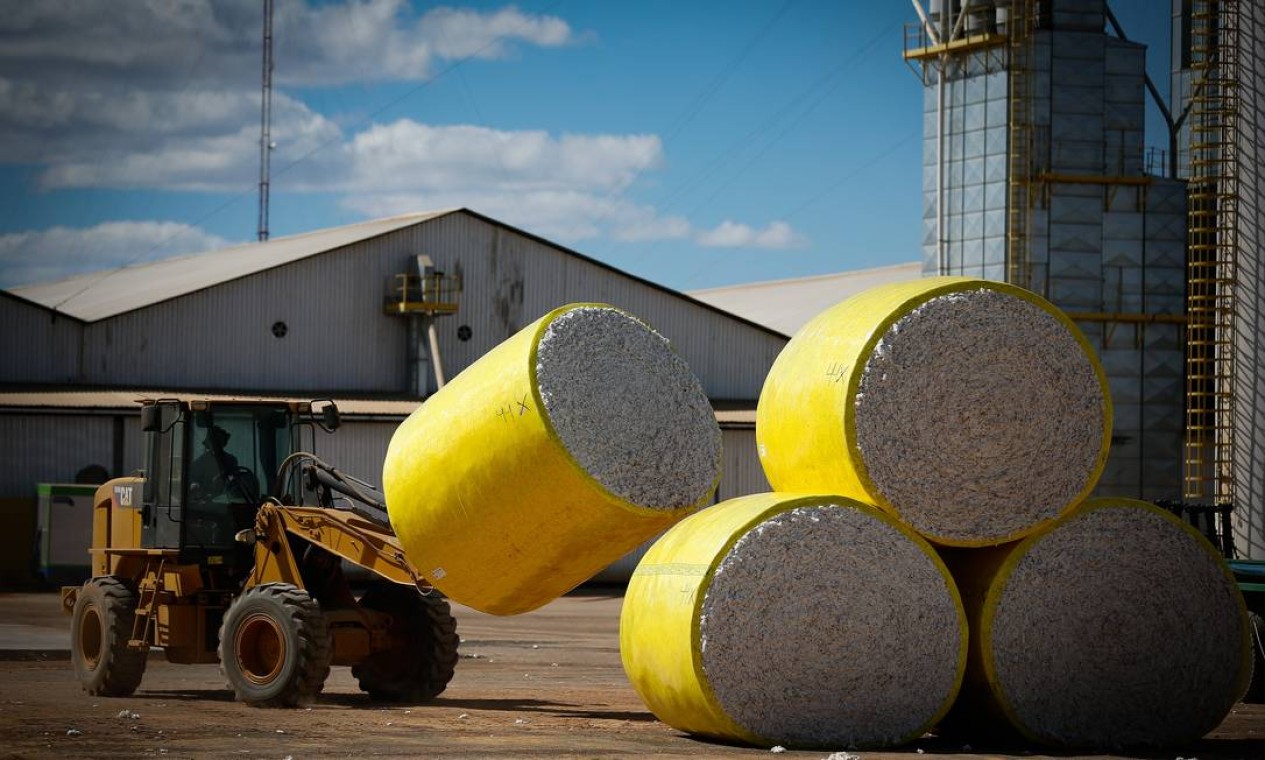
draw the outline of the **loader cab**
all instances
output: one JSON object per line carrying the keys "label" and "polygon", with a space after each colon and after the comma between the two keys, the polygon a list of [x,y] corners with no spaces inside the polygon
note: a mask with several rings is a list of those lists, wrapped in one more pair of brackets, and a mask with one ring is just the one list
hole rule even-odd
{"label": "loader cab", "polygon": [[[289,402],[228,402],[157,400],[142,406],[142,426],[146,439],[146,476],[142,492],[141,547],[149,549],[179,549],[181,563],[249,567],[252,553],[234,540],[238,531],[252,527],[259,504],[269,498],[292,503],[299,492],[297,478],[285,483],[276,481],[280,466],[290,454],[299,451],[314,425],[310,404]],[[336,409],[323,420],[338,422]]]}

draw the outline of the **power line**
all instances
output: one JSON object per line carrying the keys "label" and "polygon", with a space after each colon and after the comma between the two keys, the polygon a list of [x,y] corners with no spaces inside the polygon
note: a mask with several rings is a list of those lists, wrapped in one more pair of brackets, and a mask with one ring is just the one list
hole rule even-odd
{"label": "power line", "polygon": [[[790,7],[792,0],[787,0],[761,27],[738,52],[694,98],[692,102],[664,129],[663,144],[673,141],[681,129],[702,110],[703,105],[715,95],[732,74],[751,53],[759,43],[776,24]],[[635,170],[625,183],[611,189],[604,197],[605,200],[615,200],[622,196],[640,176],[644,169]]]}
{"label": "power line", "polygon": [[749,40],[740,50],[695,97],[691,103],[665,130],[664,142],[672,141],[682,129],[700,113],[705,105],[724,85],[732,75],[784,15],[792,4],[794,0],[787,0],[783,4]]}
{"label": "power line", "polygon": [[922,129],[920,125],[903,135],[881,152],[862,164],[857,166],[785,214],[778,217],[785,221],[797,215],[857,176],[888,158],[918,135]]}
{"label": "power line", "polygon": [[882,28],[863,46],[847,59],[818,79],[808,88],[802,91],[785,106],[777,110],[771,118],[734,146],[712,165],[707,173],[708,177],[727,164],[729,155],[735,156],[790,114],[799,111],[785,126],[726,179],[714,188],[713,192],[705,199],[694,205],[685,215],[690,216],[712,201],[796,128],[832,94],[844,81],[841,75],[848,71],[858,59],[869,53],[894,28],[899,27],[899,23]]}

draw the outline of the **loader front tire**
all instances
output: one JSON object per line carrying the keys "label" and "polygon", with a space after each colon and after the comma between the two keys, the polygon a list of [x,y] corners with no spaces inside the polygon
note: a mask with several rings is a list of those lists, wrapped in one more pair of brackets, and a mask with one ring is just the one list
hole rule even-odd
{"label": "loader front tire", "polygon": [[251,588],[235,600],[225,615],[220,630],[219,653],[222,673],[239,701],[258,707],[294,707],[314,701],[329,673],[332,654],[329,630],[319,605],[307,592],[290,584],[272,583]]}
{"label": "loader front tire", "polygon": [[437,595],[423,596],[413,588],[393,584],[369,589],[359,602],[363,608],[392,615],[391,639],[398,643],[395,647],[375,652],[366,659],[352,667],[352,675],[356,677],[360,687],[373,701],[415,703],[431,700],[443,692],[452,678],[458,658],[459,639],[448,601]]}
{"label": "loader front tire", "polygon": [[71,655],[74,669],[85,692],[95,696],[121,697],[131,695],[140,684],[146,667],[147,648],[131,648],[128,644],[133,632],[137,597],[130,584],[121,578],[113,576],[102,576],[89,580],[80,591],[73,610]]}

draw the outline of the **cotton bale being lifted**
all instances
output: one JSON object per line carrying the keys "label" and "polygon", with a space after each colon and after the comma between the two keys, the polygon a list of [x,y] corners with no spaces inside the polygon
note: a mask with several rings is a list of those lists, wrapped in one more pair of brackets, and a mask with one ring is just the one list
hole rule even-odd
{"label": "cotton bale being lifted", "polygon": [[761,494],[733,499],[687,518],[659,539],[642,559],[627,589],[621,619],[621,655],[627,675],[644,702],[662,721],[682,731],[754,744],[837,748],[894,746],[920,736],[948,710],[960,686],[966,662],[967,632],[962,604],[947,570],[928,543],[878,509],[836,496]]}
{"label": "cotton bale being lifted", "polygon": [[945,728],[955,734],[974,736],[1016,732],[1030,740],[1063,748],[1098,749],[1178,745],[1196,740],[1217,726],[1244,692],[1250,672],[1252,642],[1243,601],[1228,566],[1212,546],[1189,525],[1153,505],[1126,499],[1093,499],[1061,521],[1013,545],[986,550],[949,552],[945,556],[957,579],[970,615],[973,640],[967,682]]}
{"label": "cotton bale being lifted", "polygon": [[1060,310],[1030,292],[1000,283],[956,277],[937,277],[871,288],[818,315],[796,334],[775,362],[762,391],[757,413],[757,443],[767,477],[776,490],[839,493],[882,507],[935,543],[954,546],[986,546],[1017,539],[1065,513],[1087,496],[1102,472],[1110,442],[1111,410],[1106,377],[1082,334]]}
{"label": "cotton bale being lifted", "polygon": [[554,599],[711,499],[719,478],[721,439],[715,416],[699,382],[664,337],[624,311],[600,304],[575,304],[552,311],[482,357],[419,407],[395,432],[385,460],[383,481],[392,524],[411,560],[435,586],[459,603],[493,614],[514,614],[534,609]]}

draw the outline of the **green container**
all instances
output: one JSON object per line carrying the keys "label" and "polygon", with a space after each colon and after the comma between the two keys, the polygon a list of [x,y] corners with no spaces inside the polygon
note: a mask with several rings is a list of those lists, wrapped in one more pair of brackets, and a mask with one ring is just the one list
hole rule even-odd
{"label": "green container", "polygon": [[37,526],[38,572],[46,582],[57,584],[79,583],[91,576],[91,561],[89,552],[92,541],[93,517],[93,497],[99,485],[42,483],[36,485],[37,497]]}

